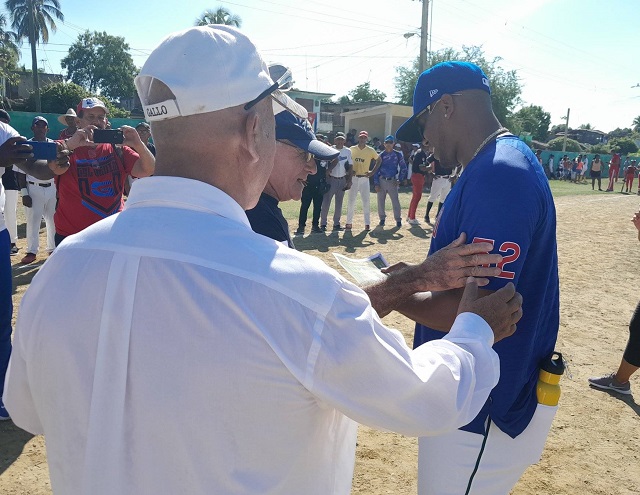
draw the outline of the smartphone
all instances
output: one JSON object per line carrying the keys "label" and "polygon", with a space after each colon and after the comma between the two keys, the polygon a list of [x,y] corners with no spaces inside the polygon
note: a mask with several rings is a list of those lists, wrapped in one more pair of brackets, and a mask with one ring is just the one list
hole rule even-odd
{"label": "smartphone", "polygon": [[121,130],[103,129],[93,129],[93,143],[101,143],[122,144],[124,140],[123,132]]}
{"label": "smartphone", "polygon": [[31,145],[33,149],[32,152],[36,160],[44,160],[51,161],[57,159],[57,144],[54,142],[29,141],[25,143]]}

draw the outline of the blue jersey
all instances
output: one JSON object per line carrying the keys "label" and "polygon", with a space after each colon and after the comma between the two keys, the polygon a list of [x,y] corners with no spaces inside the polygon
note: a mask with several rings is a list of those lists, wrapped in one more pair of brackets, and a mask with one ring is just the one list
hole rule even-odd
{"label": "blue jersey", "polygon": [[[540,362],[554,350],[559,324],[559,286],[557,260],[555,207],[546,177],[536,157],[524,143],[512,136],[505,136],[486,146],[468,165],[447,197],[433,230],[430,254],[446,246],[465,231],[469,243],[487,241],[494,245],[492,252],[503,255],[502,274],[492,279],[486,289],[496,290],[512,281],[523,297],[523,316],[514,335],[498,342],[494,347],[500,358],[500,379],[480,414],[462,430],[482,433],[487,415],[503,431],[514,438],[522,432],[530,422],[537,405],[536,386]],[[443,337],[443,333],[418,324],[415,331],[414,346]]]}
{"label": "blue jersey", "polygon": [[401,152],[394,150],[390,152],[383,151],[380,155],[381,164],[373,177],[374,185],[379,185],[380,181],[380,177],[386,178],[386,179],[398,176],[398,180],[402,181],[406,180],[408,172],[407,165]]}

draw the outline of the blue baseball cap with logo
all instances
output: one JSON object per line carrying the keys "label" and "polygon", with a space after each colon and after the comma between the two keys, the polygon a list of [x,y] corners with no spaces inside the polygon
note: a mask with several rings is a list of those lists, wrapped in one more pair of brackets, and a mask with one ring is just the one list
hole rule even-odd
{"label": "blue baseball cap with logo", "polygon": [[476,89],[483,90],[491,94],[489,82],[487,77],[480,67],[472,63],[455,61],[450,61],[438,64],[426,70],[419,76],[414,93],[413,102],[413,115],[396,131],[396,138],[402,141],[411,142],[422,141],[423,137],[416,123],[416,118],[430,105],[437,101],[445,94],[450,94],[460,91]]}
{"label": "blue baseball cap with logo", "polygon": [[284,140],[301,149],[309,152],[319,159],[325,160],[329,160],[338,156],[340,151],[316,139],[315,135],[308,120],[300,118],[287,111],[283,111],[275,115],[276,127],[276,140]]}

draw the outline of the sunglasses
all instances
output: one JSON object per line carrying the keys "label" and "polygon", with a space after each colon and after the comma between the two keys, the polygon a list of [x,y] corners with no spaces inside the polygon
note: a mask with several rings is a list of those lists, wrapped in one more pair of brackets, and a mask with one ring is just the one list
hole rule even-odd
{"label": "sunglasses", "polygon": [[302,160],[307,163],[316,157],[313,154],[307,151],[303,150],[289,142],[285,140],[276,140],[279,142],[288,146],[295,148],[299,153]]}
{"label": "sunglasses", "polygon": [[[426,114],[427,118],[433,111],[437,105],[441,100],[441,98],[427,106],[420,112],[416,115],[414,121],[415,121],[421,136],[424,136],[424,124],[419,123],[417,120]],[[448,93],[452,96],[462,96],[462,93]]]}
{"label": "sunglasses", "polygon": [[267,97],[271,95],[275,90],[279,89],[286,90],[290,88],[292,83],[292,77],[291,70],[287,69],[276,81],[275,83],[261,93],[254,99],[245,104],[244,109],[249,110],[262,100]]}

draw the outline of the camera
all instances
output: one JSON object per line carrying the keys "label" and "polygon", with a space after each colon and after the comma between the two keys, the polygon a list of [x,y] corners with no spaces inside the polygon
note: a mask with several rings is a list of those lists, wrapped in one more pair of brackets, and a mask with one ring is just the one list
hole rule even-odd
{"label": "camera", "polygon": [[93,143],[99,143],[122,144],[124,140],[124,136],[122,130],[102,129],[94,129],[93,134]]}

